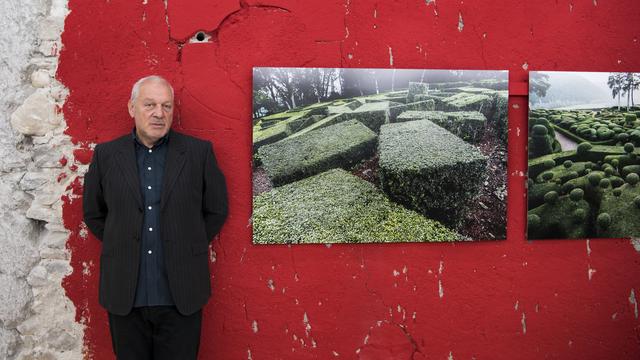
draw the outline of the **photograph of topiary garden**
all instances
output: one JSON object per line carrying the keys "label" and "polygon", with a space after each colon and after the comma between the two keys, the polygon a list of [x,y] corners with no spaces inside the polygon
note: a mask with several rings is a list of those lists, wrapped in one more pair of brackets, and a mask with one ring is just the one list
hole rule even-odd
{"label": "photograph of topiary garden", "polygon": [[499,71],[301,68],[253,68],[253,241],[257,244],[351,243],[390,242],[430,242],[504,239],[506,235],[506,192],[508,72]]}
{"label": "photograph of topiary garden", "polygon": [[598,238],[624,238],[640,236],[640,107],[636,105],[638,95],[633,93],[640,87],[640,73],[539,72],[530,72],[530,96],[528,130],[528,239]]}

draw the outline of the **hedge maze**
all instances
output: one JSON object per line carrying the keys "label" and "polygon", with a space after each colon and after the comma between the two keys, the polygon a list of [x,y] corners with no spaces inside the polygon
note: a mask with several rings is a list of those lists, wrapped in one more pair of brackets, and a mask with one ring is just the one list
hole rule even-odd
{"label": "hedge maze", "polygon": [[[638,183],[640,172],[640,122],[638,118],[640,111],[619,111],[616,107],[594,110],[555,110],[533,109],[530,115],[528,200],[528,237],[533,239],[556,238],[620,238],[640,236],[640,187]],[[579,144],[575,150],[563,151],[556,144],[554,133],[559,133]]]}
{"label": "hedge maze", "polygon": [[[480,207],[477,197],[492,176],[488,170],[490,160],[506,163],[506,140],[507,118],[505,82],[489,82],[490,86],[484,88],[472,83],[440,84],[410,83],[406,90],[319,103],[256,119],[253,124],[254,174],[253,236],[255,244],[400,242],[411,241],[425,242],[471,240],[467,216]],[[485,229],[475,239],[504,238],[506,224],[504,212],[497,224],[491,224],[502,230],[494,234]],[[505,151],[493,154],[480,148],[488,139]],[[505,174],[501,174],[495,181],[506,190]],[[262,184],[259,191],[255,191],[257,182]]]}

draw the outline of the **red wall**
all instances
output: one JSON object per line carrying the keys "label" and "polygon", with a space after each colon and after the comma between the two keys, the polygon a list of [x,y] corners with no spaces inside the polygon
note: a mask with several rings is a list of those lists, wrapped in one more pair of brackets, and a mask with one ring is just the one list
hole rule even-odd
{"label": "red wall", "polygon": [[[205,310],[201,351],[201,359],[325,359],[340,358],[387,359],[540,359],[640,359],[640,325],[636,301],[640,296],[640,255],[628,240],[525,241],[526,96],[510,96],[508,241],[461,244],[401,244],[309,246],[254,246],[251,242],[251,66],[360,67],[458,69],[509,69],[512,89],[525,87],[529,70],[640,71],[640,3],[634,0],[445,1],[304,1],[289,0],[241,1],[169,0],[168,10],[160,0],[136,1],[125,0],[91,1],[70,0],[57,77],[71,90],[64,109],[69,134],[80,149],[130,131],[132,124],[125,107],[133,81],[154,72],[173,80],[180,109],[175,128],[213,141],[230,190],[230,216],[212,251],[213,296]],[[86,324],[85,342],[87,358],[112,359],[106,314],[97,302],[99,242],[81,230],[81,181],[76,182],[64,205],[65,225],[73,232],[68,241],[74,272],[62,283],[77,308],[77,320]],[[200,29],[213,35],[209,44],[194,44],[187,41]],[[76,162],[87,163],[86,151],[80,151],[64,168],[71,173]]]}

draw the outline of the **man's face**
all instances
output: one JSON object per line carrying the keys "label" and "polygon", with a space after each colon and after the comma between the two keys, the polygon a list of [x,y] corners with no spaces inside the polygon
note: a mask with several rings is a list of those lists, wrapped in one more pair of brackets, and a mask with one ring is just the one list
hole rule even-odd
{"label": "man's face", "polygon": [[173,116],[173,98],[170,89],[167,84],[161,81],[147,80],[140,87],[138,95],[133,101],[129,101],[128,105],[129,113],[135,120],[136,132],[139,140],[146,146],[151,147],[170,130]]}

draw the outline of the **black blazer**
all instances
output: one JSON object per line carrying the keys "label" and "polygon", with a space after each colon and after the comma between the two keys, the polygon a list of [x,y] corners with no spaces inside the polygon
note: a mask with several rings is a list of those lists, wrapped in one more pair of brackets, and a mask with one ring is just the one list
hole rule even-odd
{"label": "black blazer", "polygon": [[[169,138],[161,198],[161,239],[170,289],[178,311],[185,315],[192,314],[202,308],[211,295],[208,246],[214,235],[218,233],[227,215],[227,194],[224,176],[219,169],[210,143],[171,130]],[[84,180],[83,207],[84,221],[93,234],[103,242],[100,263],[99,303],[109,312],[119,315],[127,315],[132,307],[136,291],[141,248],[141,235],[144,210],[140,190],[133,137],[129,134],[96,146],[91,164]]]}

